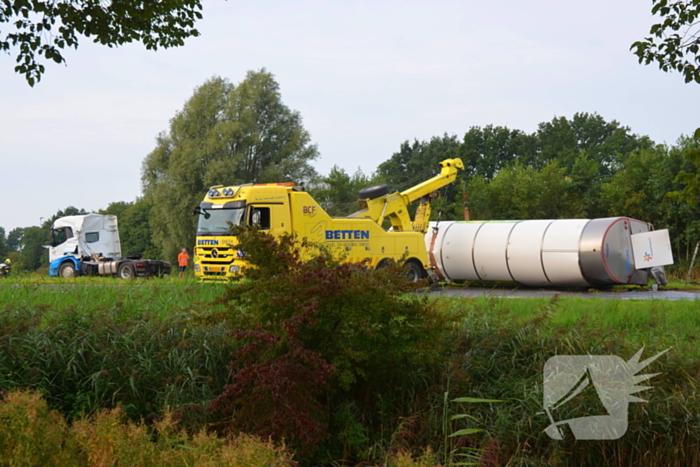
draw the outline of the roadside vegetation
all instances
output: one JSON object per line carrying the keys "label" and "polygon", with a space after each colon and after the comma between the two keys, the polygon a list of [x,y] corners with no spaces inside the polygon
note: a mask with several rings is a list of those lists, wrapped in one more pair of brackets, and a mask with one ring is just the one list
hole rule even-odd
{"label": "roadside vegetation", "polygon": [[[129,459],[164,458],[195,453],[216,460],[237,439],[243,439],[247,449],[305,465],[452,465],[468,461],[484,466],[700,465],[695,448],[700,440],[700,408],[695,401],[700,364],[698,303],[689,301],[563,299],[428,298],[401,279],[400,268],[369,271],[358,265],[337,263],[321,251],[312,262],[302,263],[291,238],[278,243],[265,235],[240,236],[257,267],[248,282],[229,285],[167,280],[107,281],[30,284],[0,283],[0,408],[36,421],[10,424],[0,441],[0,459],[17,459],[18,438],[37,457],[43,450],[26,431],[40,423],[50,424],[52,435],[78,456],[75,465],[102,465],[96,460],[81,464],[107,435],[117,444],[148,435],[154,444],[146,444]],[[649,381],[650,389],[638,395],[650,402],[630,404],[628,432],[617,441],[553,441],[543,432],[550,422],[543,412],[542,373],[545,362],[554,355],[616,355],[627,361],[642,348],[642,359],[671,348],[643,373],[661,373]],[[595,411],[596,401],[583,398],[577,407],[586,414]],[[160,434],[166,420],[172,436]],[[494,399],[500,402],[476,402],[472,399]]]}

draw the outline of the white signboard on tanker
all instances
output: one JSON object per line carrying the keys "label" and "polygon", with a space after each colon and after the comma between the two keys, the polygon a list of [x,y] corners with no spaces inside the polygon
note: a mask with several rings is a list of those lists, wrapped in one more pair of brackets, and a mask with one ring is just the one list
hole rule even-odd
{"label": "white signboard on tanker", "polygon": [[635,267],[637,269],[642,269],[673,264],[673,258],[669,233],[667,229],[659,230],[631,235],[632,248]]}

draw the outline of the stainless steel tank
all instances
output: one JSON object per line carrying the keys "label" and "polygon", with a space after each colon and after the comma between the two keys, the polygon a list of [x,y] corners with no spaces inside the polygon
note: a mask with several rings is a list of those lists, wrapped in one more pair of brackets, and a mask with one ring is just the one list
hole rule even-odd
{"label": "stainless steel tank", "polygon": [[431,262],[438,277],[449,281],[468,280],[499,281],[513,281],[531,286],[603,286],[619,284],[648,284],[649,272],[645,269],[635,269],[632,250],[631,235],[653,230],[652,224],[625,217],[596,219],[529,220],[511,221],[462,221],[432,222],[425,239]]}

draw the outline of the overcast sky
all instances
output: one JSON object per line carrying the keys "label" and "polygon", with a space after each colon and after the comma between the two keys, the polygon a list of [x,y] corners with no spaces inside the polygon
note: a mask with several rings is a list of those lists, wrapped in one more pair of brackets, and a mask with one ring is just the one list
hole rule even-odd
{"label": "overcast sky", "polygon": [[1,175],[0,226],[7,230],[34,225],[71,205],[91,211],[105,208],[112,201],[132,201],[141,194],[140,176],[142,160],[155,146],[155,139],[197,87],[215,74],[240,83],[247,71],[265,68],[276,76],[285,105],[299,112],[322,156],[315,165],[323,175],[335,164],[352,173],[359,168],[368,174],[397,151],[404,140],[425,140],[444,133],[462,135],[472,126],[498,125],[533,133],[538,124],[558,116],[572,117],[575,112],[596,112],[658,142],[674,143],[681,134],[689,135],[698,126],[700,85],[685,84],[679,74],[664,74],[655,66],[641,66],[629,49],[631,43],[646,36],[652,21],[650,0],[589,0],[581,3],[556,0],[445,0],[303,1],[259,0],[255,2],[211,0],[204,2],[204,19],[196,25],[203,35],[188,39],[184,47],[153,52],[136,43],[113,50],[83,41],[77,51],[66,52],[67,66],[48,64],[44,79],[32,89],[13,71],[14,57],[0,55],[0,170]]}

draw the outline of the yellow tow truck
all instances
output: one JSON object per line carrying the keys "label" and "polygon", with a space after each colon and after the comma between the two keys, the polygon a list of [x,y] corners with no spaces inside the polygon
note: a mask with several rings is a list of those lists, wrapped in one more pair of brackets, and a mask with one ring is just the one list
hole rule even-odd
{"label": "yellow tow truck", "polygon": [[[220,280],[239,276],[248,265],[243,252],[239,250],[237,239],[231,235],[229,224],[254,226],[275,236],[292,233],[299,239],[306,238],[310,241],[326,245],[346,262],[357,262],[368,259],[370,267],[379,268],[391,261],[405,261],[408,279],[418,280],[427,276],[431,271],[424,240],[430,214],[430,202],[438,189],[451,183],[456,179],[458,171],[465,169],[461,159],[448,159],[440,163],[441,170],[438,175],[404,191],[390,193],[386,185],[375,185],[359,191],[360,210],[346,217],[332,217],[302,188],[291,183],[263,184],[249,184],[237,186],[213,186],[194,211],[199,217],[194,255],[194,272],[200,280]],[[415,201],[420,201],[413,220],[411,222],[408,206]],[[381,227],[386,219],[392,224],[388,230]]]}

